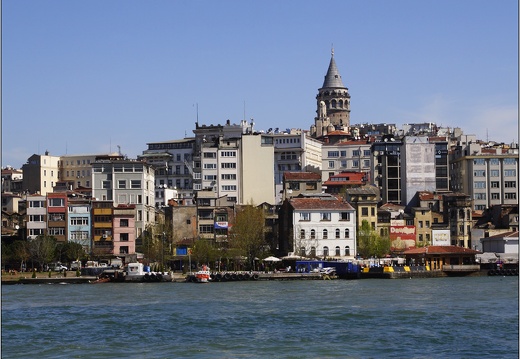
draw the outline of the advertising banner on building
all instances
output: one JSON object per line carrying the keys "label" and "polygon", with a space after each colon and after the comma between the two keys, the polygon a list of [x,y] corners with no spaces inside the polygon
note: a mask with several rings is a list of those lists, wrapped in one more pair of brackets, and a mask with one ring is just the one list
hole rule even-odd
{"label": "advertising banner on building", "polygon": [[229,226],[227,221],[221,221],[219,222],[215,222],[214,228],[217,229],[227,229]]}
{"label": "advertising banner on building", "polygon": [[444,229],[442,230],[432,230],[432,245],[439,246],[449,246],[451,243],[450,229]]}
{"label": "advertising banner on building", "polygon": [[416,244],[416,230],[415,226],[391,226],[389,235],[391,243],[391,251],[398,251],[405,250],[411,248],[415,248]]}

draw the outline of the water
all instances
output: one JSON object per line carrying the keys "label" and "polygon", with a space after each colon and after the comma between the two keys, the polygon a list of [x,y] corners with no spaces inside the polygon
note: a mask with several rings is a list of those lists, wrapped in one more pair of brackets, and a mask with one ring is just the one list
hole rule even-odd
{"label": "water", "polygon": [[28,285],[2,286],[2,358],[277,358],[518,358],[518,277],[479,277],[467,278],[400,279],[396,280],[379,279],[320,281],[266,281],[199,284],[187,283],[123,283],[60,285]]}

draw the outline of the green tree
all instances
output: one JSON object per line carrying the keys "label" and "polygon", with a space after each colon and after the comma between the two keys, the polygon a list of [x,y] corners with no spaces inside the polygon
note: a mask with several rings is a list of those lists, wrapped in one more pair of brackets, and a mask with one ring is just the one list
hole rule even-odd
{"label": "green tree", "polygon": [[357,236],[358,248],[358,252],[362,257],[366,258],[374,256],[375,257],[383,257],[390,252],[390,242],[389,238],[382,238],[371,226],[368,221],[364,220],[363,219],[361,227],[358,229]]}
{"label": "green tree", "polygon": [[192,250],[192,255],[191,253],[192,258],[195,262],[200,264],[204,263],[208,264],[218,259],[219,255],[218,250],[213,244],[213,240],[203,239],[199,239],[195,241]]}
{"label": "green tree", "polygon": [[41,235],[36,238],[29,241],[29,252],[33,261],[37,263],[42,271],[44,265],[52,261],[54,257],[56,245],[56,238],[52,236]]}
{"label": "green tree", "polygon": [[241,256],[247,257],[248,265],[248,269],[252,269],[254,266],[254,261],[255,257],[259,257],[264,253],[266,245],[265,234],[265,216],[262,208],[255,207],[252,203],[244,206],[237,212],[234,224],[231,231],[230,242],[230,247],[237,249]]}

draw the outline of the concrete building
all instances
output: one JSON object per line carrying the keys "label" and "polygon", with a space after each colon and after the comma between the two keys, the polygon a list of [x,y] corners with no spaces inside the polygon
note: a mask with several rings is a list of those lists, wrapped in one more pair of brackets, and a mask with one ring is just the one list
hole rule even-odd
{"label": "concrete building", "polygon": [[354,187],[346,189],[345,196],[346,201],[355,209],[356,216],[356,222],[357,228],[361,228],[362,223],[365,219],[370,224],[372,229],[378,231],[378,211],[377,207],[380,196],[378,188],[372,185],[364,185],[366,186]]}
{"label": "concrete building", "polygon": [[[195,144],[195,138],[186,138],[179,140],[147,143],[148,149],[143,151],[142,155],[138,156],[138,160],[142,160],[155,167],[155,187],[172,190],[176,190],[176,199],[181,199],[188,203],[193,203],[193,178],[192,161]],[[161,202],[164,206],[169,198],[164,198]]]}
{"label": "concrete building", "polygon": [[47,232],[47,199],[45,195],[28,195],[27,198],[26,220],[27,236],[28,239],[34,239],[40,235],[45,235]]}
{"label": "concrete building", "polygon": [[[274,146],[272,137],[261,134],[250,134],[241,136],[241,145],[239,149],[240,155],[240,165],[239,186],[241,189],[238,203],[258,205],[264,203],[275,204]],[[225,186],[229,176],[222,172],[219,179],[221,183],[221,187]]]}
{"label": "concrete building", "polygon": [[113,240],[113,254],[117,256],[125,256],[129,254],[134,254],[136,251],[136,228],[135,224],[136,206],[135,204],[119,204],[113,208],[112,226]]}
{"label": "concrete building", "polygon": [[356,216],[354,208],[348,203],[329,194],[302,194],[298,197],[289,199],[284,202],[280,222],[280,249],[282,253],[286,250],[291,254],[299,255],[304,257],[319,258],[352,259],[356,254]]}
{"label": "concrete building", "polygon": [[48,235],[56,238],[58,242],[67,242],[68,202],[68,196],[66,192],[55,192],[53,193],[47,193],[47,233]]}
{"label": "concrete building", "polygon": [[443,195],[444,223],[448,224],[450,229],[451,245],[468,248],[472,248],[471,244],[471,228],[473,227],[472,210],[472,201],[468,195],[461,193],[452,193]]}
{"label": "concrete building", "polygon": [[371,144],[365,140],[348,140],[332,144],[324,143],[322,146],[322,181],[325,182],[331,177],[345,171],[355,171],[367,173],[367,179],[370,181],[371,176],[372,160]]}
{"label": "concrete building", "polygon": [[482,245],[482,252],[493,252],[497,255],[503,260],[518,263],[518,249],[519,231],[509,232],[498,234],[485,238],[481,238],[480,241]]}
{"label": "concrete building", "polygon": [[452,191],[466,193],[473,199],[473,210],[483,210],[499,204],[518,204],[518,144],[494,146],[489,144],[482,144],[471,141],[465,142],[459,140],[457,145],[452,149],[450,157],[450,183]]}
{"label": "concrete building", "polygon": [[293,172],[298,171],[319,173],[321,170],[321,151],[322,143],[308,135],[305,131],[293,129],[283,132],[270,129],[265,136],[272,136],[274,147],[274,169],[275,191],[275,203],[280,204],[283,200],[282,196],[283,188],[283,176],[286,171]]}
{"label": "concrete building", "polygon": [[401,148],[402,142],[389,135],[371,144],[371,151],[373,155],[372,169],[372,178],[375,184],[379,187],[382,203],[403,204],[402,181],[403,171],[401,161]]}
{"label": "concrete building", "polygon": [[322,193],[321,175],[317,173],[313,172],[285,172],[283,178],[283,188],[282,197],[284,202],[288,198],[296,197],[303,193]]}
{"label": "concrete building", "polygon": [[33,194],[35,193],[43,195],[53,191],[53,188],[60,179],[59,175],[60,169],[60,156],[51,156],[48,151],[43,155],[38,155],[36,154],[32,155],[22,167],[23,175],[23,182],[22,186],[23,190]]}
{"label": "concrete building", "polygon": [[[106,159],[97,161],[92,164],[92,195],[96,200],[105,201],[112,201],[114,208],[121,204],[135,204],[136,216],[135,221],[137,241],[139,245],[144,230],[150,225],[155,224],[155,172],[152,166],[143,161],[112,159]],[[100,238],[103,233],[98,233],[94,233],[95,240]]]}
{"label": "concrete building", "polygon": [[23,170],[15,169],[11,167],[6,167],[1,170],[2,188],[2,193],[22,193],[24,190],[22,186],[23,184]]}
{"label": "concrete building", "polygon": [[435,144],[429,142],[428,137],[408,136],[403,138],[400,154],[401,166],[402,170],[401,175],[401,187],[402,191],[401,198],[401,204],[405,205],[409,205],[418,191],[436,191],[435,149]]}
{"label": "concrete building", "polygon": [[67,238],[68,242],[81,244],[86,253],[91,253],[92,249],[92,233],[91,200],[78,199],[76,200],[71,199],[68,203],[67,210]]}
{"label": "concrete building", "polygon": [[83,187],[88,188],[92,188],[92,183],[91,164],[98,159],[107,158],[118,158],[123,159],[123,156],[118,153],[114,153],[110,154],[96,154],[74,155],[65,155],[60,157],[60,185],[68,190],[72,190]]}

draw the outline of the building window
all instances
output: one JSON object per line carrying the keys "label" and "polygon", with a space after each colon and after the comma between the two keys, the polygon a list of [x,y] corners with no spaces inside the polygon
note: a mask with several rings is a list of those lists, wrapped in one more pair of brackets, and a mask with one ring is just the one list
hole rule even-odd
{"label": "building window", "polygon": [[339,157],[339,151],[328,151],[328,157],[330,158],[334,158]]}
{"label": "building window", "polygon": [[335,161],[328,161],[328,167],[329,169],[333,169],[335,164]]}
{"label": "building window", "polygon": [[491,193],[491,199],[495,200],[499,200],[500,198],[500,194],[498,193]]}
{"label": "building window", "polygon": [[310,221],[310,213],[306,212],[301,212],[300,215],[300,221]]}
{"label": "building window", "polygon": [[348,238],[346,239],[350,238],[350,231],[347,227],[347,229],[345,229],[345,238]]}
{"label": "building window", "polygon": [[324,212],[326,213],[321,213],[321,221],[330,221],[331,219],[331,213],[328,213]]}
{"label": "building window", "polygon": [[365,217],[368,216],[368,209],[367,207],[362,207],[361,210],[362,217],[363,216]]}
{"label": "building window", "polygon": [[359,150],[353,150],[352,152],[352,156],[357,157],[359,157],[361,155],[361,151]]}
{"label": "building window", "polygon": [[60,198],[49,198],[49,207],[63,207],[64,205],[64,199]]}
{"label": "building window", "polygon": [[504,196],[505,199],[512,199],[516,200],[517,196],[516,193],[505,193]]}
{"label": "building window", "polygon": [[504,186],[506,188],[516,188],[516,182],[514,181],[505,181]]}
{"label": "building window", "polygon": [[500,175],[500,174],[499,170],[491,170],[490,173],[490,177],[499,177]]}
{"label": "building window", "polygon": [[328,257],[329,253],[329,249],[326,245],[323,249],[323,255],[324,257]]}
{"label": "building window", "polygon": [[483,170],[475,170],[474,173],[474,177],[485,177],[485,172],[487,171]]}
{"label": "building window", "polygon": [[337,256],[341,256],[340,248],[341,247],[337,246],[335,248],[335,255]]}
{"label": "building window", "polygon": [[504,176],[507,177],[515,177],[516,175],[516,170],[514,169],[509,169],[511,170],[507,169],[509,170],[504,170]]}
{"label": "building window", "polygon": [[500,188],[499,182],[497,181],[492,181],[490,184],[491,188]]}
{"label": "building window", "polygon": [[347,246],[345,248],[345,256],[350,256],[350,248],[351,247]]}
{"label": "building window", "polygon": [[120,227],[128,227],[129,225],[129,220],[127,219],[120,219]]}
{"label": "building window", "polygon": [[305,239],[305,229],[301,229],[300,232],[300,239]]}
{"label": "building window", "polygon": [[129,233],[120,233],[119,238],[120,241],[124,242],[129,241]]}
{"label": "building window", "polygon": [[311,229],[311,239],[316,239],[316,233],[314,229]]}
{"label": "building window", "polygon": [[121,189],[126,189],[126,180],[118,180],[118,188]]}
{"label": "building window", "polygon": [[328,231],[327,229],[323,229],[322,234],[323,232],[323,239],[328,239]]}
{"label": "building window", "polygon": [[131,180],[131,188],[134,189],[141,189],[141,180]]}
{"label": "building window", "polygon": [[348,212],[341,212],[341,220],[344,221],[350,221],[350,213]]}
{"label": "building window", "polygon": [[481,189],[486,188],[486,182],[482,181],[475,181],[474,184],[474,188],[477,189]]}
{"label": "building window", "polygon": [[340,230],[338,227],[335,231],[335,238],[338,239],[340,238]]}
{"label": "building window", "polygon": [[120,254],[128,254],[129,252],[129,247],[127,246],[121,246],[120,249]]}
{"label": "building window", "polygon": [[111,187],[111,182],[109,181],[103,181],[102,184],[102,188],[105,189],[110,189]]}

